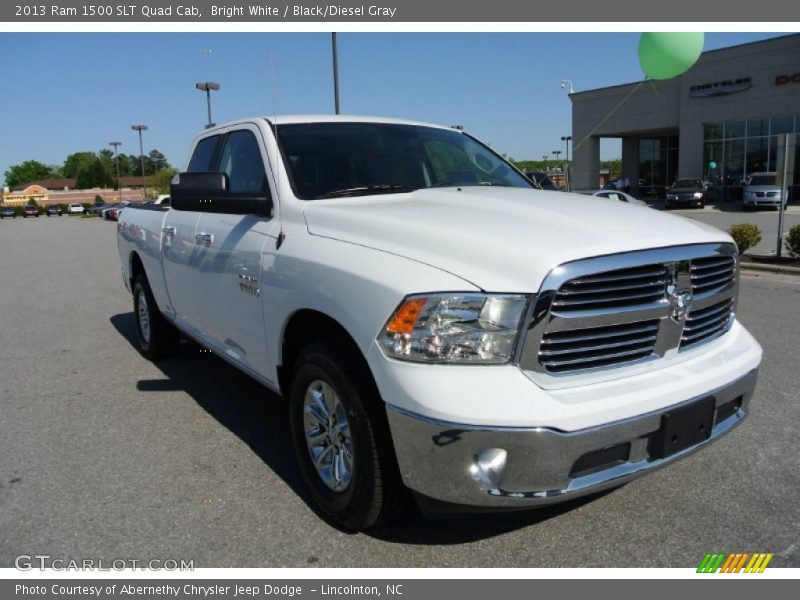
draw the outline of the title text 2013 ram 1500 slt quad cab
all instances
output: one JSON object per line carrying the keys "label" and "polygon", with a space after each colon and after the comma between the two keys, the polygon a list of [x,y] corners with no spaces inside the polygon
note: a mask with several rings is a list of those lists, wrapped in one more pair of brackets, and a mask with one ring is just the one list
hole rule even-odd
{"label": "title text 2013 ram 1500 slt quad cab", "polygon": [[361,530],[391,518],[413,496],[425,511],[518,509],[556,502],[616,486],[695,451],[722,436],[746,416],[761,358],[761,347],[736,319],[738,256],[729,235],[703,224],[639,207],[588,196],[542,191],[491,149],[462,131],[416,122],[361,117],[293,116],[242,120],[203,131],[193,142],[185,170],[172,182],[172,208],[124,210],[117,228],[124,283],[131,290],[141,353],[154,360],[175,353],[180,330],[288,400],[293,441],[302,473],[323,515],[344,529]]}

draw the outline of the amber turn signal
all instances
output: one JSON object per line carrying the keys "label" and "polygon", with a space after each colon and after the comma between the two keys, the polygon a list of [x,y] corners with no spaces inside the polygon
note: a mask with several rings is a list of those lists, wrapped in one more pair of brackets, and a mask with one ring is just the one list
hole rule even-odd
{"label": "amber turn signal", "polygon": [[412,298],[403,303],[398,309],[388,323],[386,328],[387,332],[397,334],[409,334],[413,333],[416,322],[428,299],[426,298]]}

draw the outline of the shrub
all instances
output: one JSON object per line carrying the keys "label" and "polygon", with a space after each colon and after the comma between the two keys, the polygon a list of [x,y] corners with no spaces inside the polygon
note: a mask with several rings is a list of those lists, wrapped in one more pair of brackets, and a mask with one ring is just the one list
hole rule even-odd
{"label": "shrub", "polygon": [[785,245],[793,258],[800,258],[800,224],[799,224],[792,227],[789,231],[785,239]]}
{"label": "shrub", "polygon": [[729,233],[734,240],[738,248],[739,254],[744,254],[750,248],[758,244],[762,238],[760,229],[754,224],[745,223],[747,224],[735,224],[730,227]]}

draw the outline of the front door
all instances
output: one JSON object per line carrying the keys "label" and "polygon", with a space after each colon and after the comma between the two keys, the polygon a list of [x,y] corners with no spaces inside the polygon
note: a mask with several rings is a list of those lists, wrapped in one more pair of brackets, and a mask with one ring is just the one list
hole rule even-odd
{"label": "front door", "polygon": [[[267,344],[262,311],[261,263],[262,251],[266,244],[275,244],[277,237],[277,219],[266,216],[201,213],[196,232],[198,248],[196,267],[196,283],[203,312],[201,321],[203,333],[216,343],[217,348],[239,363],[262,375],[268,374]],[[239,126],[227,132],[214,170],[228,173],[231,193],[269,194],[265,155],[260,131],[254,126]]]}

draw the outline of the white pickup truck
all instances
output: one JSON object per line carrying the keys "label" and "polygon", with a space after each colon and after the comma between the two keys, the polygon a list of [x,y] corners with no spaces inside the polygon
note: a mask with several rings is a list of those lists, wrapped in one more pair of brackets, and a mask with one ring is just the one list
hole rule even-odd
{"label": "white pickup truck", "polygon": [[185,169],[172,183],[170,209],[125,209],[117,226],[123,280],[131,293],[141,352],[153,361],[177,353],[179,332],[197,341],[289,401],[291,430],[299,466],[322,515],[346,530],[362,530],[393,517],[413,497],[425,512],[521,509],[557,502],[617,486],[693,452],[722,436],[747,415],[762,354],[760,346],[736,319],[738,256],[730,237],[717,229],[650,209],[583,195],[541,191],[495,152],[463,131],[423,123],[363,117],[292,116],[248,119],[205,130],[194,140]]}

